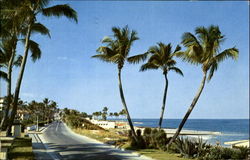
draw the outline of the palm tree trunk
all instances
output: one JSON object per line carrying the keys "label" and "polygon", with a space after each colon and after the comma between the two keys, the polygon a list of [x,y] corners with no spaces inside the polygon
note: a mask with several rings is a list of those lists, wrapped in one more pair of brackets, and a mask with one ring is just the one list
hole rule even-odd
{"label": "palm tree trunk", "polygon": [[176,132],[167,145],[170,146],[173,141],[175,141],[176,137],[177,138],[181,131],[184,125],[192,111],[196,104],[202,92],[205,85],[206,77],[207,73],[205,70],[204,73],[203,79],[202,81],[199,89],[190,106],[184,117],[179,126]]}
{"label": "palm tree trunk", "polygon": [[23,76],[28,55],[29,46],[29,42],[31,33],[31,29],[32,23],[30,23],[28,27],[27,33],[25,41],[25,46],[24,55],[22,61],[20,70],[17,81],[14,95],[13,107],[9,123],[7,129],[7,134],[10,135],[11,129],[11,127],[14,121],[16,115],[18,102],[20,90]]}
{"label": "palm tree trunk", "polygon": [[130,117],[130,114],[129,114],[127,106],[125,100],[122,86],[121,77],[121,70],[122,69],[118,68],[118,72],[119,88],[121,100],[125,110],[126,110],[127,114],[127,117],[130,128],[132,132],[132,134],[136,141],[137,141],[137,138],[134,128],[132,121]]}
{"label": "palm tree trunk", "polygon": [[6,130],[7,124],[6,126],[6,121],[9,113],[9,109],[11,104],[11,90],[12,86],[11,88],[12,80],[12,69],[15,56],[15,52],[16,48],[17,40],[13,40],[15,41],[13,44],[12,52],[8,65],[7,82],[7,105],[5,111],[2,113],[4,113],[3,116],[0,126],[1,130]]}
{"label": "palm tree trunk", "polygon": [[160,131],[161,127],[163,118],[165,108],[166,100],[168,86],[168,82],[167,75],[166,73],[164,74],[165,78],[165,83],[166,81],[165,86],[163,100],[162,108],[161,115],[159,120],[159,124],[158,128]]}

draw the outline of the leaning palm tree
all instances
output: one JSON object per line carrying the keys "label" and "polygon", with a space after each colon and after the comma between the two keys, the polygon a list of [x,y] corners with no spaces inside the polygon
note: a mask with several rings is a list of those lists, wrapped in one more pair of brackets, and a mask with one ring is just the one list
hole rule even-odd
{"label": "leaning palm tree", "polygon": [[[183,76],[183,74],[181,70],[179,68],[175,67],[176,63],[176,62],[173,58],[175,53],[179,51],[180,51],[181,48],[178,44],[174,51],[173,53],[171,43],[167,44],[167,45],[161,42],[157,44],[159,45],[158,46],[154,46],[149,48],[148,52],[144,53],[151,56],[149,58],[147,62],[148,63],[143,64],[141,67],[140,71],[145,71],[151,69],[161,69],[165,78],[165,87],[164,92],[162,105],[160,117],[158,125],[158,128],[161,129],[162,123],[165,107],[167,94],[168,84],[169,83],[168,80],[167,76],[169,72],[170,71],[174,71],[179,74]],[[136,56],[129,58],[130,62],[139,62],[140,57],[143,61],[144,56],[142,55],[138,55],[140,56]]]}
{"label": "leaning palm tree", "polygon": [[195,30],[195,35],[189,32],[183,34],[182,39],[182,44],[187,48],[186,51],[176,53],[176,56],[180,57],[185,61],[195,65],[200,65],[203,73],[203,78],[200,86],[197,93],[194,98],[189,108],[179,126],[176,132],[169,142],[168,146],[176,139],[183,127],[188,118],[195,106],[202,92],[205,85],[206,80],[210,81],[213,76],[214,72],[218,69],[218,64],[224,60],[231,57],[235,61],[238,57],[239,52],[237,48],[234,47],[226,49],[220,52],[220,47],[222,43],[225,39],[225,36],[221,34],[220,30],[218,26],[211,25],[207,28],[203,27],[197,27]]}
{"label": "leaning palm tree", "polygon": [[8,126],[8,132],[10,132],[11,126],[13,123],[16,114],[17,108],[17,104],[19,96],[22,81],[25,68],[28,55],[29,47],[30,43],[30,39],[32,31],[32,27],[37,23],[37,15],[41,14],[42,15],[48,17],[54,16],[58,17],[65,16],[70,19],[73,19],[76,23],[77,21],[77,15],[76,11],[72,9],[69,5],[66,4],[62,5],[57,5],[50,7],[46,8],[51,0],[36,0],[38,1],[30,0],[24,0],[26,1],[22,1],[22,3],[19,7],[19,9],[22,14],[25,18],[25,23],[27,26],[26,34],[25,39],[25,46],[23,58],[21,65],[20,71],[18,76],[15,90],[14,94],[13,109],[10,119],[10,122]]}
{"label": "leaning palm tree", "polygon": [[121,72],[125,62],[128,58],[131,47],[135,41],[139,39],[137,36],[137,32],[133,30],[131,32],[128,27],[128,26],[123,27],[125,28],[113,27],[112,29],[113,35],[113,39],[109,37],[105,37],[102,41],[102,43],[106,44],[106,46],[102,46],[97,49],[97,52],[101,53],[91,57],[96,58],[97,58],[103,61],[116,64],[117,65],[118,73],[118,78],[119,86],[120,96],[123,106],[127,113],[127,118],[132,134],[136,141],[137,141],[137,139],[133,124],[131,119],[125,99],[122,86],[121,76]]}

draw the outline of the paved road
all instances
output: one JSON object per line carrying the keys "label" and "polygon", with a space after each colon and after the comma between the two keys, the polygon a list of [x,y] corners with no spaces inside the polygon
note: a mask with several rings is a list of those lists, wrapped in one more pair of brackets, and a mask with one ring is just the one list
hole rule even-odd
{"label": "paved road", "polygon": [[110,146],[99,142],[84,136],[79,135],[74,133],[61,122],[53,122],[42,135],[39,135],[44,143],[48,153],[55,159],[72,160],[78,159],[85,160],[148,160],[151,159],[143,156],[139,156],[126,151],[122,151],[114,148]]}

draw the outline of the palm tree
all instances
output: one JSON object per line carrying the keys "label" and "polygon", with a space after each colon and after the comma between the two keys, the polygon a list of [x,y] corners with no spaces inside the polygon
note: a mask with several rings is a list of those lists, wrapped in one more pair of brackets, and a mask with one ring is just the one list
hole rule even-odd
{"label": "palm tree", "polygon": [[[177,45],[173,53],[171,43],[167,44],[167,45],[161,42],[156,46],[153,46],[149,48],[149,50],[144,54],[150,55],[147,62],[141,66],[140,71],[146,71],[150,69],[161,69],[165,78],[165,87],[164,91],[163,100],[161,111],[161,113],[159,121],[158,128],[161,129],[164,112],[165,108],[166,100],[168,85],[168,80],[167,75],[169,71],[174,71],[179,74],[183,76],[183,74],[181,70],[179,68],[175,67],[176,63],[176,62],[173,58],[175,53],[179,51],[180,51],[181,47]],[[137,63],[138,63],[140,58],[141,58],[143,61],[144,57],[140,55],[138,56],[131,57],[130,62]]]}
{"label": "palm tree", "polygon": [[58,17],[65,16],[70,19],[73,19],[76,23],[77,21],[77,13],[70,6],[66,4],[62,5],[57,5],[50,7],[46,8],[51,0],[38,0],[40,1],[26,0],[28,1],[23,1],[23,2],[19,8],[22,12],[22,15],[25,15],[25,21],[27,25],[26,35],[25,38],[25,46],[22,64],[21,63],[21,68],[18,76],[15,90],[14,95],[13,107],[13,111],[11,115],[10,122],[8,128],[8,132],[10,132],[11,127],[15,117],[17,108],[17,102],[19,95],[20,90],[24,72],[28,55],[29,48],[30,42],[30,38],[32,30],[32,28],[37,22],[37,18],[35,17],[39,14],[43,14],[42,15],[47,17],[54,16]]}
{"label": "palm tree", "polygon": [[119,116],[120,115],[116,112],[115,111],[113,115],[116,117],[116,120]]}
{"label": "palm tree", "polygon": [[[11,86],[12,72],[12,68],[14,64],[14,60],[16,56],[15,52],[18,39],[20,35],[22,29],[26,25],[22,25],[23,21],[24,18],[20,16],[19,11],[16,7],[21,3],[10,0],[8,1],[4,0],[2,1],[1,2],[1,10],[2,10],[0,18],[1,20],[1,30],[3,30],[0,35],[1,39],[1,54],[5,56],[1,56],[2,60],[1,61],[2,64],[5,64],[6,69],[7,67],[7,71],[5,74],[1,71],[1,75],[4,75],[7,82],[7,98],[6,100],[7,106],[4,112],[0,127],[2,129],[0,130],[5,129],[5,124],[8,114],[10,106],[11,100]],[[12,11],[12,14],[9,14],[7,17],[5,12],[9,12]],[[20,59],[19,60],[21,61],[21,57],[19,57]]]}
{"label": "palm tree", "polygon": [[113,112],[110,112],[109,115],[111,118],[111,120],[114,115]]}
{"label": "palm tree", "polygon": [[20,66],[20,65],[22,58],[21,56],[16,56],[15,51],[17,40],[16,38],[10,38],[12,39],[4,40],[2,41],[1,48],[3,52],[2,53],[4,58],[2,59],[5,60],[1,63],[2,67],[8,68],[7,69],[6,77],[7,87],[7,95],[6,102],[7,104],[5,109],[3,113],[3,115],[0,126],[0,130],[5,130],[6,128],[6,122],[9,112],[11,101],[11,88],[12,74],[12,70],[13,66]]}
{"label": "palm tree", "polygon": [[102,111],[103,111],[102,114],[102,119],[106,121],[107,120],[107,116],[108,112],[107,114],[108,108],[109,107],[104,107]]}
{"label": "palm tree", "polygon": [[127,113],[126,114],[126,110],[122,109],[119,113],[119,116],[120,114],[123,118],[123,116],[126,117]]}
{"label": "palm tree", "polygon": [[134,41],[138,40],[137,32],[133,30],[131,32],[128,27],[128,26],[123,27],[125,28],[113,27],[112,29],[113,35],[113,39],[109,37],[105,37],[102,41],[102,43],[106,44],[106,46],[102,46],[97,49],[97,52],[101,53],[91,57],[96,58],[97,58],[103,61],[116,64],[118,69],[118,78],[119,86],[120,96],[123,106],[127,113],[127,117],[132,134],[136,141],[137,141],[137,139],[133,124],[131,119],[125,99],[122,86],[121,77],[121,72],[125,62],[127,60],[130,50],[131,46],[133,45]]}
{"label": "palm tree", "polygon": [[221,32],[218,26],[211,25],[207,28],[203,27],[197,27],[195,30],[195,35],[189,32],[183,34],[182,39],[182,44],[187,48],[186,51],[176,53],[176,56],[180,57],[185,61],[195,65],[200,65],[203,73],[203,78],[197,93],[194,98],[189,108],[179,126],[176,132],[169,142],[168,146],[176,139],[183,127],[188,118],[195,106],[202,92],[205,85],[206,80],[210,81],[214,73],[218,68],[218,64],[227,58],[231,58],[235,61],[238,57],[239,52],[237,48],[234,47],[226,49],[220,52],[220,47],[222,43],[225,39],[225,36],[221,34]]}

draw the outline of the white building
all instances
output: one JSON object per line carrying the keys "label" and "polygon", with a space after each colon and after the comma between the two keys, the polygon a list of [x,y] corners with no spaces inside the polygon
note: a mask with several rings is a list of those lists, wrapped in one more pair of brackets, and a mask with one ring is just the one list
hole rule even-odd
{"label": "white building", "polygon": [[115,121],[110,121],[94,120],[90,120],[91,122],[92,123],[97,125],[103,128],[108,129],[117,128],[122,129],[126,129],[128,125],[127,122]]}
{"label": "white building", "polygon": [[4,98],[0,97],[0,111],[3,111],[6,104],[5,103]]}

